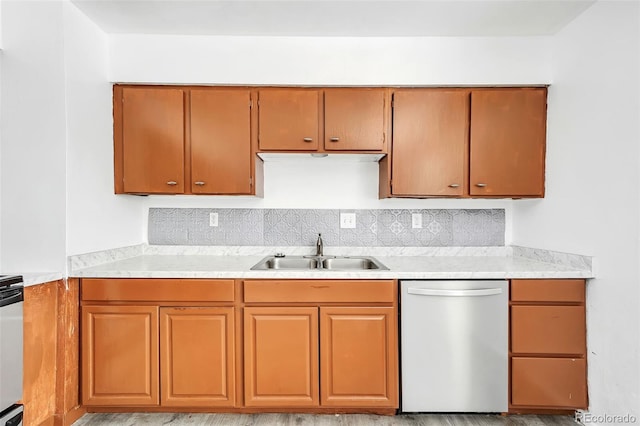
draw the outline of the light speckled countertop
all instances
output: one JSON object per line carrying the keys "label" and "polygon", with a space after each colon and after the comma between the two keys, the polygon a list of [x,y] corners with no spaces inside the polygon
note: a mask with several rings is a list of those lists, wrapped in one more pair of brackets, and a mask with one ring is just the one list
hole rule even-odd
{"label": "light speckled countertop", "polygon": [[[581,256],[523,248],[507,247],[465,249],[447,248],[426,250],[405,248],[387,249],[365,249],[368,255],[372,255],[390,269],[388,270],[345,271],[325,270],[249,270],[266,255],[282,251],[289,255],[308,254],[309,248],[289,248],[283,251],[276,248],[248,249],[220,248],[216,249],[208,248],[147,246],[143,245],[123,249],[126,253],[116,251],[96,253],[70,259],[70,277],[119,278],[266,278],[389,279],[493,279],[516,278],[592,278],[591,258]],[[349,255],[362,255],[362,249],[349,248]],[[325,254],[345,254],[337,250]]]}

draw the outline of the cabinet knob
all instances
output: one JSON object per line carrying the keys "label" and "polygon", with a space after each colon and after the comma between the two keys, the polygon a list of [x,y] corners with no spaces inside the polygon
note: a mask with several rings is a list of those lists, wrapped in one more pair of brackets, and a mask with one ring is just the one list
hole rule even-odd
{"label": "cabinet knob", "polygon": [[305,142],[309,142],[308,143],[313,141],[313,138],[309,137],[307,137],[303,138],[304,143]]}
{"label": "cabinet knob", "polygon": [[173,186],[177,185],[177,182],[175,181],[169,181],[168,180],[167,185]]}
{"label": "cabinet knob", "polygon": [[200,186],[204,186],[205,184],[205,182],[203,181],[198,181],[194,182],[194,184]]}
{"label": "cabinet knob", "polygon": [[331,137],[330,140],[332,142],[339,142],[340,138],[338,137]]}
{"label": "cabinet knob", "polygon": [[477,183],[476,186],[479,187],[485,187],[488,185],[484,183]]}

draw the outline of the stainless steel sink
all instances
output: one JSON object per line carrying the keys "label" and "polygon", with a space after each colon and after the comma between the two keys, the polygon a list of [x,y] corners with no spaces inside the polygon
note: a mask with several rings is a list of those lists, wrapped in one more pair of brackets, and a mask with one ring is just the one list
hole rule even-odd
{"label": "stainless steel sink", "polygon": [[345,271],[374,270],[388,270],[388,268],[373,257],[367,256],[287,256],[283,257],[269,256],[263,259],[251,268],[251,270],[307,270],[311,269],[320,270]]}

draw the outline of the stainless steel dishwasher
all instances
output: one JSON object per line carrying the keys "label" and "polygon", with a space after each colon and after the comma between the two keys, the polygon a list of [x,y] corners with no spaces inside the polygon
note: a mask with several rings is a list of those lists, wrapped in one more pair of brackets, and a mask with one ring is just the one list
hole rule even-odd
{"label": "stainless steel dishwasher", "polygon": [[503,280],[437,281],[418,281],[402,280],[401,285],[401,411],[406,412],[508,412],[508,282]]}

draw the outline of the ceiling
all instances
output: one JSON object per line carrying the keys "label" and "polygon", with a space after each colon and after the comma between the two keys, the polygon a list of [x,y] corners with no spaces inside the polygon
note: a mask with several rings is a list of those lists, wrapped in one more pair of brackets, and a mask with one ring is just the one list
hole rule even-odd
{"label": "ceiling", "polygon": [[72,0],[75,5],[107,33],[207,35],[228,36],[355,36],[359,37],[378,36],[538,36],[553,35],[594,3],[586,0],[500,0],[496,1],[420,0],[407,1],[397,0],[376,1],[366,0],[291,0],[287,1],[255,0]]}

